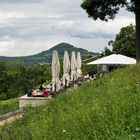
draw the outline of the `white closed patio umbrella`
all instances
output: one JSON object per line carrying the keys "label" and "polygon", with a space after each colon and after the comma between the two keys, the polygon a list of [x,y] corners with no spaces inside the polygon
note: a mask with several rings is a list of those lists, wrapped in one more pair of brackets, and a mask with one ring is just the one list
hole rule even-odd
{"label": "white closed patio umbrella", "polygon": [[71,81],[73,81],[77,80],[77,71],[76,73],[77,67],[77,63],[75,55],[75,52],[72,52],[71,59]]}
{"label": "white closed patio umbrella", "polygon": [[81,63],[81,56],[79,51],[77,54],[77,76],[80,77],[81,77],[82,73],[81,68],[82,61]]}
{"label": "white closed patio umbrella", "polygon": [[54,90],[57,92],[60,90],[60,82],[59,78],[60,70],[60,64],[58,54],[56,50],[53,51],[52,60],[52,82]]}
{"label": "white closed patio umbrella", "polygon": [[70,79],[69,75],[70,67],[70,63],[69,56],[67,51],[64,52],[63,65],[63,85],[65,86],[69,86]]}

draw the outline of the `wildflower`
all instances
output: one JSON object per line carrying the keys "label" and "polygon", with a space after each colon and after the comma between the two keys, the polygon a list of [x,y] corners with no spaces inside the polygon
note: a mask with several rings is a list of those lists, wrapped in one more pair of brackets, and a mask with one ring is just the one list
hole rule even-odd
{"label": "wildflower", "polygon": [[65,131],[67,130],[63,130],[63,133],[67,132]]}
{"label": "wildflower", "polygon": [[136,84],[136,86],[140,86],[140,82],[138,81]]}

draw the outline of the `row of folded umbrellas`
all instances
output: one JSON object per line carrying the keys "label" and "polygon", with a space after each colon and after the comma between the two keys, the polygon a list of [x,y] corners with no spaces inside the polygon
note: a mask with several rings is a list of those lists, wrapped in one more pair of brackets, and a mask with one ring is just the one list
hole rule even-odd
{"label": "row of folded umbrellas", "polygon": [[63,84],[63,86],[69,86],[69,84],[72,80],[72,82],[76,81],[80,76],[81,78],[82,73],[81,68],[81,56],[79,51],[77,54],[77,56],[75,52],[72,52],[71,56],[71,60],[70,61],[69,55],[67,51],[64,52],[63,63],[63,75],[62,80],[61,82],[59,77],[60,71],[60,63],[58,54],[56,50],[54,50],[52,56],[52,84],[55,91],[59,91],[60,89],[60,85]]}

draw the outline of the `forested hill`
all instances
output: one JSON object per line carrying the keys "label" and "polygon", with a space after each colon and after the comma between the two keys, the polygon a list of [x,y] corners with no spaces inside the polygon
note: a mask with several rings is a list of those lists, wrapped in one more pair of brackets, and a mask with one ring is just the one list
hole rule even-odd
{"label": "forested hill", "polygon": [[72,45],[71,45],[67,43],[61,43],[57,45],[48,50],[42,52],[34,55],[22,57],[5,57],[1,56],[0,59],[0,61],[12,61],[10,60],[16,61],[20,61],[24,64],[27,65],[42,64],[47,64],[51,63],[52,55],[53,50],[57,50],[58,52],[59,58],[62,59],[64,54],[64,52],[66,49],[69,53],[70,55],[72,51],[78,52],[79,50],[81,53],[82,59],[85,59],[89,57],[98,55],[98,53],[89,52],[86,50],[81,48],[77,48]]}

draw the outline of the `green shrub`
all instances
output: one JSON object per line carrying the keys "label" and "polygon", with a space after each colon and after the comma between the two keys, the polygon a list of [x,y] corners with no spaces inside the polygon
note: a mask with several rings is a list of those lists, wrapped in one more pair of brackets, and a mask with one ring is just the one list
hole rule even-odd
{"label": "green shrub", "polygon": [[0,115],[13,111],[18,109],[19,107],[18,99],[10,99],[8,100],[0,101]]}

